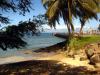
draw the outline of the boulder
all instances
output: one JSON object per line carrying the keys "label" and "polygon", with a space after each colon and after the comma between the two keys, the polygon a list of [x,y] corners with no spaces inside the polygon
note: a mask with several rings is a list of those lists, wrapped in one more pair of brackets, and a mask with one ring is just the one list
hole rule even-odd
{"label": "boulder", "polygon": [[[92,49],[88,49],[86,50],[85,51],[86,55],[89,61],[90,61],[89,64],[93,65],[97,67],[98,67],[98,64],[100,64],[100,53]],[[81,58],[81,60],[82,60],[82,59]],[[99,66],[100,68],[100,65]]]}
{"label": "boulder", "polygon": [[95,54],[90,58],[90,62],[92,62],[96,64],[96,63],[100,63],[100,54]]}
{"label": "boulder", "polygon": [[85,52],[88,59],[90,59],[94,54],[94,50],[92,49],[86,49]]}
{"label": "boulder", "polygon": [[100,63],[96,63],[95,66],[95,68],[99,69],[99,73],[100,71]]}

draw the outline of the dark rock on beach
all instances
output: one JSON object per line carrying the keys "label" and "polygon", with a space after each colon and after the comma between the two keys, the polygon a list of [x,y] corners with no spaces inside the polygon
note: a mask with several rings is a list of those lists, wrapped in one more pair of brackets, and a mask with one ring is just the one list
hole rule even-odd
{"label": "dark rock on beach", "polygon": [[[87,49],[85,49],[85,54],[86,52],[87,57],[90,61],[90,63],[88,63],[97,67],[100,67],[100,65],[99,66],[96,64],[100,64],[100,52],[99,49],[98,43],[96,44],[91,44],[87,46]],[[97,49],[96,47],[97,47],[98,47]],[[96,46],[96,45],[97,45],[98,46]]]}
{"label": "dark rock on beach", "polygon": [[64,42],[61,42],[51,46],[43,48],[38,49],[40,50],[36,50],[33,52],[55,52],[60,50],[64,50],[62,51],[66,50],[66,41],[62,41]]}

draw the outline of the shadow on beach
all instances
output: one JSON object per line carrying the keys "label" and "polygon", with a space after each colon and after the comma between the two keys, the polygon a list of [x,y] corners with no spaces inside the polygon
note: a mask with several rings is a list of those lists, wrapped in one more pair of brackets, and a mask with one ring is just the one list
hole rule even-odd
{"label": "shadow on beach", "polygon": [[38,60],[33,60],[31,61],[27,61],[21,62],[10,64],[0,65],[0,75],[100,75],[95,71],[91,71],[89,70],[85,67],[80,67],[82,66],[78,67],[72,67],[66,64],[61,64],[57,62],[59,61],[55,61],[49,60],[51,61],[43,60],[45,61],[41,60],[37,61]]}

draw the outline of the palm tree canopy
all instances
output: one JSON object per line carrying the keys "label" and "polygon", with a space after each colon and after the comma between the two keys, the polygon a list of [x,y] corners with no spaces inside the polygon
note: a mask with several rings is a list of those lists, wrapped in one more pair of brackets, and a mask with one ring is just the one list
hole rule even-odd
{"label": "palm tree canopy", "polygon": [[59,24],[59,18],[60,18],[62,17],[65,23],[66,24],[70,24],[71,29],[74,30],[74,25],[73,27],[72,21],[73,17],[78,18],[79,18],[81,23],[84,24],[86,20],[93,18],[98,19],[97,14],[98,13],[100,12],[100,0],[42,0],[43,4],[47,10],[46,15],[47,19],[48,17],[49,24],[52,28],[52,26],[55,27],[57,21]]}

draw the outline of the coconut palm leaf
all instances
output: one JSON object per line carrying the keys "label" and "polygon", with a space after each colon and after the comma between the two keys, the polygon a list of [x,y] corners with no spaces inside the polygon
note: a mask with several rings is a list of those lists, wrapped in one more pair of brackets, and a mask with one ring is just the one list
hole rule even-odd
{"label": "coconut palm leaf", "polygon": [[72,21],[73,19],[73,17],[78,18],[79,18],[82,25],[83,27],[85,24],[85,23],[88,19],[92,19],[93,18],[97,20],[98,19],[97,14],[98,13],[100,12],[100,0],[42,0],[43,4],[44,5],[48,8],[47,9],[46,15],[48,19],[49,23],[50,26],[54,26],[55,28],[56,22],[59,22],[59,18],[60,18],[62,17],[65,23],[70,30],[74,30],[74,26]]}

